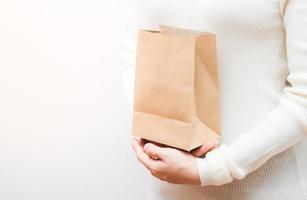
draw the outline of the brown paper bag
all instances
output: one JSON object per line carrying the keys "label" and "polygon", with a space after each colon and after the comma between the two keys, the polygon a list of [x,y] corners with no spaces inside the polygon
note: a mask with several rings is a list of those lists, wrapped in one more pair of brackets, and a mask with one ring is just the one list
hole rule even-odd
{"label": "brown paper bag", "polygon": [[216,49],[216,38],[214,33],[198,32],[193,30],[187,30],[166,26],[160,26],[161,31],[138,30],[138,38],[134,93],[134,102],[132,134],[139,137],[184,150],[189,151],[212,140],[220,138],[220,115],[219,100],[218,73]]}

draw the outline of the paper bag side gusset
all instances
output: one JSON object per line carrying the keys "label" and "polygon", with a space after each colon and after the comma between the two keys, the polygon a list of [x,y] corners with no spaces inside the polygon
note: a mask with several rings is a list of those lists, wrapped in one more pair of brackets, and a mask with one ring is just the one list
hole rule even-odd
{"label": "paper bag side gusset", "polygon": [[206,124],[209,128],[216,132],[219,136],[221,131],[220,118],[220,109],[219,86],[219,75],[217,59],[216,40],[216,36],[212,34],[213,35],[202,35],[196,38],[196,43],[195,70],[196,68],[195,77],[195,90],[196,104],[198,116],[202,122]]}

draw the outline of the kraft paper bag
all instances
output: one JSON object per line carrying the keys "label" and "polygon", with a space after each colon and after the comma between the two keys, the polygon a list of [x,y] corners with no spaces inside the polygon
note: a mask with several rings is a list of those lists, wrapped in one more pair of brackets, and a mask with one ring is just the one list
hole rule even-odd
{"label": "kraft paper bag", "polygon": [[138,35],[136,63],[134,93],[132,135],[165,145],[188,151],[215,139],[220,139],[220,117],[217,56],[216,47],[216,38],[214,33],[194,31],[165,26],[160,26],[161,31],[139,30]]}

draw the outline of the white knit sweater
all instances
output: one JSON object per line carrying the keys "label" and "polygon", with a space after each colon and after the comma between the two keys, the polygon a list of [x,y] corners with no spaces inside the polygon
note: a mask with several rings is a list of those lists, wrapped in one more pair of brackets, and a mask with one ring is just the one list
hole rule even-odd
{"label": "white knit sweater", "polygon": [[197,163],[201,179],[202,187],[170,184],[153,178],[145,200],[172,200],[225,199],[230,200],[263,199],[277,200],[287,199],[300,200],[307,199],[307,143],[306,139],[307,131],[307,0],[289,0],[285,7],[281,6],[281,0],[233,0],[143,0],[140,4],[139,15],[127,38],[123,42],[125,48],[122,63],[124,85],[128,101],[132,110],[136,37],[136,28],[155,28],[160,24],[175,26],[184,28],[215,32],[217,36],[218,56],[220,80],[222,138],[220,146],[207,154],[206,158],[197,158]]}

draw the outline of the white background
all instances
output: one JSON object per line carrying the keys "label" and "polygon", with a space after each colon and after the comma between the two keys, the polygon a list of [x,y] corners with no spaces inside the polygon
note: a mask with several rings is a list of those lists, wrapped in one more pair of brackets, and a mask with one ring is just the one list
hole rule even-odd
{"label": "white background", "polygon": [[130,123],[131,119],[121,84],[120,67],[120,40],[124,33],[126,20],[130,17],[128,11],[131,7],[131,1],[118,0],[0,0],[0,200],[7,200],[118,200],[137,200],[142,198],[146,188],[146,171],[137,161],[133,153],[130,143]]}

